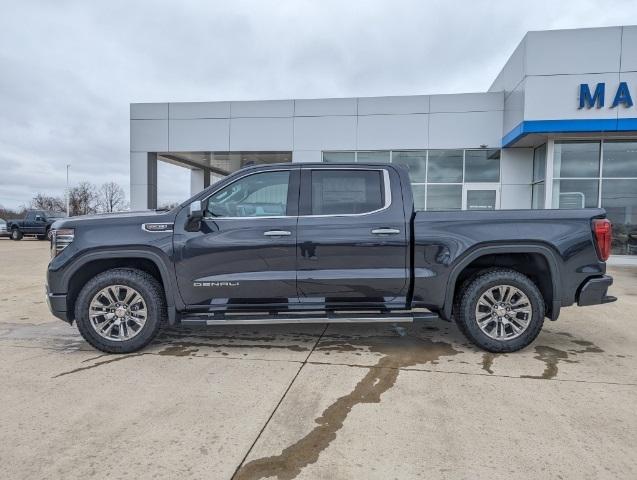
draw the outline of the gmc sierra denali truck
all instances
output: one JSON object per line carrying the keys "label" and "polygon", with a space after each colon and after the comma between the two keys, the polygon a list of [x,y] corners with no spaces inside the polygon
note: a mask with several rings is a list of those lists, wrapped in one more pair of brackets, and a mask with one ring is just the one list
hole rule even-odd
{"label": "gmc sierra denali truck", "polygon": [[436,318],[455,319],[463,333],[476,345],[491,352],[511,352],[523,348],[536,338],[546,317],[556,321],[563,306],[600,304],[616,300],[606,293],[613,280],[604,274],[611,243],[611,227],[603,209],[415,212],[407,169],[393,164],[288,164],[249,167],[234,173],[170,211],[113,214],[62,219],[53,225],[46,294],[52,314],[70,323],[75,321],[83,337],[98,350],[117,353],[137,351],[152,341],[162,323],[207,325],[271,323],[397,322]]}

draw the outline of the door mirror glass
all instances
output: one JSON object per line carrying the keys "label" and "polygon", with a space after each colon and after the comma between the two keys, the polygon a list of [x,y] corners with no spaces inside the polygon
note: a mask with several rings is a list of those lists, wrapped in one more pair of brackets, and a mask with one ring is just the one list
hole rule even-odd
{"label": "door mirror glass", "polygon": [[202,218],[203,216],[202,204],[201,201],[197,200],[197,201],[192,202],[189,207],[189,216],[191,220],[198,220]]}

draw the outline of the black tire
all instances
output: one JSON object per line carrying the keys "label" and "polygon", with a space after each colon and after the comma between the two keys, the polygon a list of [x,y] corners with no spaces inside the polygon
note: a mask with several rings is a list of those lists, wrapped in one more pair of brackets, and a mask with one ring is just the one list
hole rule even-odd
{"label": "black tire", "polygon": [[23,237],[23,233],[17,228],[13,228],[11,232],[11,239],[15,241],[18,241],[22,239]]}
{"label": "black tire", "polygon": [[[527,276],[510,269],[498,268],[489,270],[475,276],[463,285],[454,309],[454,317],[459,328],[466,337],[478,347],[487,351],[496,353],[513,352],[522,349],[532,343],[541,331],[545,315],[545,305],[544,300],[537,286]],[[528,297],[531,307],[531,318],[525,330],[515,338],[500,340],[491,337],[479,327],[476,317],[476,306],[481,296],[489,289],[500,285],[510,285],[518,289]]]}
{"label": "black tire", "polygon": [[37,235],[37,239],[40,240],[47,240],[47,235]]}
{"label": "black tire", "polygon": [[[164,291],[159,282],[152,276],[145,272],[130,268],[117,268],[100,273],[92,278],[82,289],[75,302],[75,319],[80,333],[85,340],[95,348],[107,353],[129,353],[137,351],[149,344],[157,334],[162,324],[166,321],[167,313]],[[89,308],[92,298],[101,290],[110,285],[121,285],[128,286],[137,290],[145,302],[147,311],[147,318],[139,333],[127,340],[117,341],[102,337],[93,327],[89,318]]]}

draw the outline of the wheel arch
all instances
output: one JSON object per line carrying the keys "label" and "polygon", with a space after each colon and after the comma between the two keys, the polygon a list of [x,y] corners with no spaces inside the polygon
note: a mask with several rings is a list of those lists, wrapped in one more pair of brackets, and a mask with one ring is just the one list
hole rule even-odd
{"label": "wheel arch", "polygon": [[174,281],[169,262],[163,258],[164,254],[150,250],[141,249],[137,250],[99,251],[89,253],[77,259],[70,268],[65,271],[62,278],[62,284],[66,286],[67,298],[67,312],[73,315],[76,300],[81,290],[88,280],[101,272],[115,268],[134,268],[148,273],[158,280],[164,291],[169,318],[169,323],[174,323],[176,316],[175,312],[176,292]]}
{"label": "wheel arch", "polygon": [[[451,319],[455,297],[462,283],[476,272],[480,270],[492,267],[503,267],[510,268],[528,276],[536,283],[546,301],[547,315],[551,320],[557,320],[561,307],[561,272],[557,254],[551,247],[543,244],[508,244],[506,245],[492,245],[478,247],[461,258],[452,269],[447,281],[444,306],[440,315],[446,319]],[[550,277],[542,276],[543,267],[547,270]],[[525,259],[524,263],[516,264],[515,260]],[[544,267],[536,262],[544,262]],[[527,263],[530,259],[531,263]]]}

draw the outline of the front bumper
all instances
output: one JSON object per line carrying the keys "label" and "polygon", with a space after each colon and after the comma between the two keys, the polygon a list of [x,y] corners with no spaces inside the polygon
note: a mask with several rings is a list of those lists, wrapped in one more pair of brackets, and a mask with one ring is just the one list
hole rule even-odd
{"label": "front bumper", "polygon": [[46,286],[46,299],[49,309],[54,316],[68,323],[72,323],[72,320],[69,318],[67,310],[67,298],[66,294],[54,294],[50,292],[48,286]]}
{"label": "front bumper", "polygon": [[607,291],[613,282],[613,278],[609,276],[605,275],[604,276],[593,278],[586,280],[580,290],[577,302],[578,306],[585,306],[609,303],[616,301],[616,297],[607,295]]}

